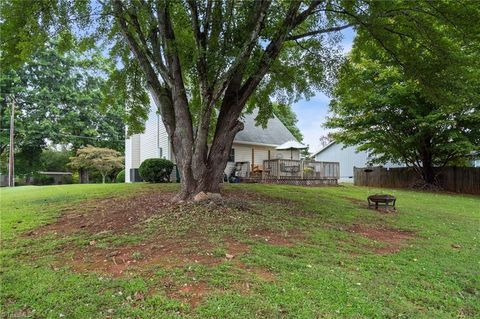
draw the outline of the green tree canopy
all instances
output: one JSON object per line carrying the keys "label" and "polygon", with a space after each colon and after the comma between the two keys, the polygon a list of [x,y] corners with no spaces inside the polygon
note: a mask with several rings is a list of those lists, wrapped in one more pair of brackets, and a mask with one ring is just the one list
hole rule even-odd
{"label": "green tree canopy", "polygon": [[373,163],[385,163],[389,161],[406,164],[414,168],[427,185],[435,184],[436,167],[441,168],[450,164],[455,164],[468,157],[473,150],[478,150],[480,143],[480,123],[479,100],[474,89],[480,84],[480,78],[471,83],[464,83],[461,92],[456,87],[461,84],[453,77],[441,82],[451,81],[451,85],[445,93],[453,95],[459,94],[456,99],[445,99],[440,101],[430,94],[421,83],[421,79],[415,80],[400,66],[394,64],[384,56],[365,51],[358,47],[352,53],[350,59],[341,70],[331,106],[334,116],[328,119],[327,126],[341,129],[334,134],[335,139],[347,145],[357,145],[358,149],[370,152]]}
{"label": "green tree canopy", "polygon": [[135,131],[148,105],[147,88],[159,110],[173,146],[173,151],[182,179],[182,188],[179,198],[191,198],[200,191],[217,192],[234,137],[244,127],[239,119],[246,107],[258,107],[260,116],[272,116],[272,100],[288,104],[301,97],[309,97],[317,90],[328,89],[341,55],[338,46],[338,31],[352,26],[357,32],[356,46],[375,44],[377,50],[402,67],[408,79],[417,79],[422,90],[439,101],[452,98],[443,90],[449,83],[439,84],[447,75],[459,79],[463,76],[470,78],[475,75],[463,72],[470,61],[469,53],[478,48],[479,20],[479,3],[474,1],[409,1],[405,0],[385,1],[350,0],[312,1],[211,1],[163,1],[114,0],[98,2],[57,0],[36,2],[26,9],[21,1],[5,0],[0,4],[1,22],[0,31],[9,37],[1,43],[2,56],[0,62],[2,66],[16,66],[24,60],[54,32],[60,35],[64,46],[81,48],[104,44],[116,61],[117,71],[112,72],[109,99],[123,98],[129,115],[130,127]]}
{"label": "green tree canopy", "polygon": [[111,149],[96,147],[90,145],[78,149],[75,156],[70,158],[70,166],[75,169],[79,170],[80,169],[93,170],[99,172],[102,176],[102,183],[105,183],[106,176],[116,170],[122,169],[124,166],[124,157],[117,151]]}
{"label": "green tree canopy", "polygon": [[3,70],[0,74],[0,106],[2,133],[0,141],[0,150],[4,155],[9,137],[8,132],[12,97],[16,102],[15,127],[15,144],[18,155],[17,172],[28,173],[35,170],[39,163],[39,155],[48,143],[69,145],[73,150],[88,144],[110,147],[122,151],[124,147],[124,106],[118,102],[110,104],[104,103],[104,91],[109,64],[99,56],[85,56],[72,52],[61,53],[51,41],[47,47],[40,47],[33,55],[29,61],[23,64],[20,68]]}
{"label": "green tree canopy", "polygon": [[297,125],[298,120],[296,115],[293,111],[289,105],[279,104],[275,104],[273,112],[279,119],[287,128],[297,140],[301,142],[303,140],[303,136],[300,130]]}

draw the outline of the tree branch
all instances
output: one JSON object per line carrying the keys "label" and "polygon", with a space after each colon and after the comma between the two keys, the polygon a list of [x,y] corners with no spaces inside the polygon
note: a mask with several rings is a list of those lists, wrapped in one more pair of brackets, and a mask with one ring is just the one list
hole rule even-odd
{"label": "tree branch", "polygon": [[[130,32],[123,15],[124,15],[124,10],[120,0],[114,0],[113,4],[115,15],[121,30],[128,44],[138,61],[145,74],[147,82],[151,92],[161,107],[162,116],[164,115],[166,120],[167,128],[173,130],[175,127],[175,119],[172,113],[172,109],[170,109],[171,103],[161,103],[159,102],[167,98],[171,99],[171,96],[168,90],[161,85],[155,72],[146,55],[141,49],[139,44]],[[160,96],[156,95],[160,92]]]}
{"label": "tree branch", "polygon": [[258,38],[263,25],[263,22],[266,16],[266,12],[271,3],[272,2],[264,0],[256,2],[255,15],[253,16],[252,23],[253,27],[247,40],[244,44],[243,49],[229,69],[219,81],[220,85],[215,88],[213,92],[213,96],[212,100],[215,101],[221,96],[230,83],[234,76],[235,72],[237,72],[239,67],[243,66],[250,55],[255,45]]}
{"label": "tree branch", "polygon": [[192,117],[188,106],[188,99],[182,73],[180,60],[174,32],[167,2],[159,1],[157,3],[159,22],[159,27],[164,38],[165,42],[165,48],[168,62],[168,66],[172,80],[172,85],[171,89],[174,114],[175,112],[176,126],[175,139],[182,139],[189,142],[182,143],[183,149],[183,156],[192,156],[187,149],[191,148],[191,143],[193,143],[193,136]]}
{"label": "tree branch", "polygon": [[353,23],[351,23],[341,26],[332,27],[313,31],[307,32],[302,34],[294,35],[288,37],[284,40],[287,41],[298,40],[302,38],[316,35],[320,34],[333,32],[340,31],[344,29],[346,29],[355,25],[357,25]]}
{"label": "tree branch", "polygon": [[[163,80],[170,86],[172,84],[170,75],[169,75],[167,70],[161,59],[161,55],[156,59],[150,50],[144,34],[141,28],[136,12],[131,10],[127,10],[123,9],[123,5],[121,1],[119,4],[117,0],[116,2],[121,10],[122,14],[118,18],[124,20],[127,32],[128,30],[127,20],[124,17],[125,12],[130,19],[130,23],[133,27],[142,46],[137,45],[139,50],[143,51],[146,58],[152,62],[151,64],[155,65]],[[133,35],[129,31],[130,37],[136,42]],[[155,37],[152,33],[151,40],[155,41]],[[152,46],[155,50],[155,48],[152,42]]]}
{"label": "tree branch", "polygon": [[277,32],[264,51],[263,55],[256,69],[243,84],[239,94],[239,103],[243,106],[263,78],[273,62],[277,57],[290,31],[300,24],[305,21],[314,10],[321,2],[319,1],[312,1],[309,7],[299,14],[296,14],[301,3],[295,2],[291,2],[286,17]]}
{"label": "tree branch", "polygon": [[195,0],[188,0],[188,4],[190,8],[191,14],[191,19],[193,32],[197,48],[198,53],[197,64],[198,73],[202,94],[202,100],[206,100],[208,95],[207,88],[208,87],[207,78],[206,51],[206,34],[200,30],[200,26],[199,19],[197,3]]}

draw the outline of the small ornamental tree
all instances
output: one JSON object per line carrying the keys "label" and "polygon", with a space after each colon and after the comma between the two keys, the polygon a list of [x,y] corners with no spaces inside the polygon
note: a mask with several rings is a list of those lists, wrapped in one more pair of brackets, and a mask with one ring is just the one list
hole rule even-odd
{"label": "small ornamental tree", "polygon": [[101,148],[95,147],[88,145],[89,146],[78,149],[76,156],[70,158],[70,166],[75,169],[92,169],[98,171],[102,176],[102,183],[105,183],[105,178],[108,174],[117,169],[120,169],[124,167],[123,163],[124,159],[117,151],[107,148]]}
{"label": "small ornamental tree", "polygon": [[140,164],[139,171],[140,175],[144,181],[156,183],[161,182],[169,182],[171,173],[175,165],[170,161],[165,159],[155,158],[150,158],[152,159],[147,159]]}

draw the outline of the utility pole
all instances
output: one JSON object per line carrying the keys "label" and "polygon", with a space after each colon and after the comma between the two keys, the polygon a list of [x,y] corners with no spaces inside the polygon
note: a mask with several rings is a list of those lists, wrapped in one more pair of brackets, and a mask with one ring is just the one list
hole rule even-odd
{"label": "utility pole", "polygon": [[12,97],[11,116],[10,120],[9,153],[9,160],[8,181],[8,186],[10,187],[14,187],[15,185],[14,164],[14,126],[15,104],[15,99],[16,98]]}

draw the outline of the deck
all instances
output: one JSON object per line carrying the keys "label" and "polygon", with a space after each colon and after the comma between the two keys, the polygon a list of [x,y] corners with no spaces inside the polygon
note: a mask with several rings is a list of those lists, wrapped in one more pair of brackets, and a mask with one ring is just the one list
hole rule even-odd
{"label": "deck", "polygon": [[290,184],[297,185],[335,185],[338,183],[340,168],[338,162],[327,162],[281,159],[272,159],[263,161],[263,165],[256,165],[252,166],[249,162],[241,162],[236,164],[236,170],[235,174],[239,178],[241,182],[260,183]]}

